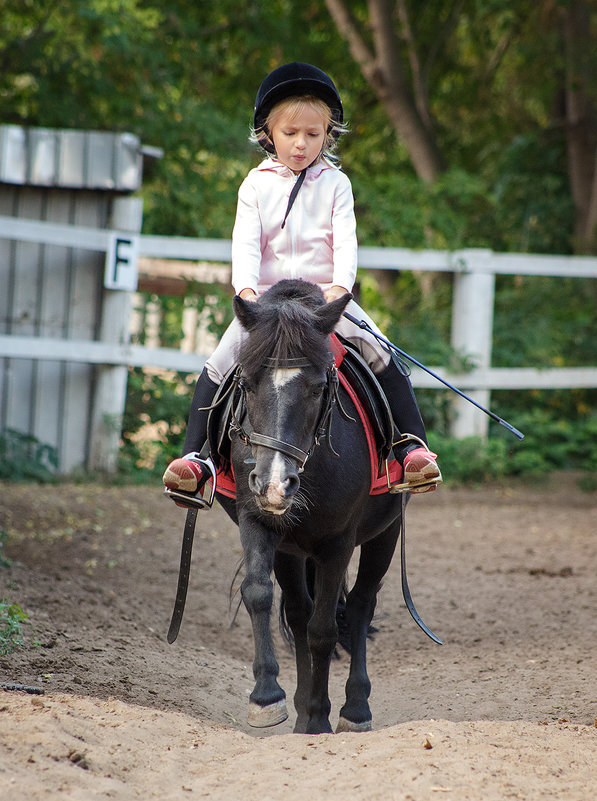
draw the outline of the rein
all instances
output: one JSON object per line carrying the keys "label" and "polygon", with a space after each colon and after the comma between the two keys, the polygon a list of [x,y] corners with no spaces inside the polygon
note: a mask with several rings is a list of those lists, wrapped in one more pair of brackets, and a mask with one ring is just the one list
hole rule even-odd
{"label": "rein", "polygon": [[[308,460],[311,456],[315,447],[320,444],[321,439],[325,438],[329,451],[337,459],[339,455],[331,444],[331,418],[334,405],[336,405],[342,417],[348,421],[355,421],[343,408],[338,394],[339,382],[336,367],[331,353],[332,361],[326,372],[326,386],[319,416],[314,429],[313,442],[307,452],[290,443],[258,432],[247,433],[243,427],[242,422],[246,409],[246,387],[242,374],[242,366],[238,367],[234,380],[239,391],[239,401],[232,412],[229,435],[236,434],[246,446],[261,446],[280,453],[295,460],[299,466],[298,472],[302,473]],[[310,366],[311,362],[306,358],[275,359],[267,357],[262,364],[267,368],[300,368]],[[255,460],[250,458],[244,461],[249,464]]]}

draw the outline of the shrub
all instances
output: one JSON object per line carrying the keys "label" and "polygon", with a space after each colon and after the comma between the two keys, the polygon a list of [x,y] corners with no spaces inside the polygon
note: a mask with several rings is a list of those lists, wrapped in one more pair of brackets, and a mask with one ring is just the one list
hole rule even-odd
{"label": "shrub", "polygon": [[0,479],[15,480],[26,480],[51,481],[58,464],[58,455],[56,450],[53,446],[41,442],[35,437],[6,427],[0,434]]}
{"label": "shrub", "polygon": [[5,597],[0,600],[0,656],[5,656],[13,652],[19,647],[24,647],[25,644],[22,638],[22,625],[28,621],[28,615],[15,603],[10,604]]}

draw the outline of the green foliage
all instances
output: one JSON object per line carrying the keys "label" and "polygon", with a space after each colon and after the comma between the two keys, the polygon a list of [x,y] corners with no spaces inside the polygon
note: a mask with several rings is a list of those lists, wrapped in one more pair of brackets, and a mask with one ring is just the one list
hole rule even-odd
{"label": "green foliage", "polygon": [[571,253],[574,222],[574,207],[568,188],[566,147],[562,132],[546,131],[516,136],[497,156],[494,170],[492,192],[495,211],[494,226],[497,235],[492,246],[497,250],[542,253]]}
{"label": "green foliage", "polygon": [[160,475],[169,461],[179,456],[184,442],[186,422],[196,376],[177,373],[158,374],[138,368],[130,368],[126,408],[123,423],[122,445],[120,453],[119,468],[120,475],[128,475],[137,479],[145,477],[151,478]]}
{"label": "green foliage", "polygon": [[374,171],[370,170],[370,161],[356,164],[349,170],[354,189],[360,240],[364,245],[411,248],[456,249],[467,247],[491,247],[495,229],[492,223],[494,211],[489,189],[479,178],[460,169],[449,170],[431,184],[424,183],[414,176],[409,168],[397,161],[393,164],[384,154],[384,170]]}
{"label": "green foliage", "polygon": [[0,656],[5,656],[11,653],[20,647],[25,647],[22,628],[24,624],[28,622],[28,615],[15,603],[10,604],[5,597],[0,600]]}
{"label": "green foliage", "polygon": [[438,459],[444,480],[453,483],[480,484],[487,481],[501,478],[509,473],[507,445],[504,441],[497,439],[490,439],[484,444],[480,438],[472,437],[459,440],[440,436],[432,432],[429,437],[429,443],[432,450],[438,454]]}
{"label": "green foliage", "polygon": [[570,366],[591,366],[597,364],[597,282],[593,279],[553,278],[529,276],[504,276],[497,279],[494,318],[493,362],[495,366],[529,367]]}
{"label": "green foliage", "polygon": [[480,484],[487,481],[515,476],[524,481],[546,477],[552,472],[572,470],[583,475],[578,485],[586,491],[595,491],[597,476],[597,416],[588,417],[580,424],[565,420],[555,421],[540,408],[516,417],[516,424],[525,434],[524,440],[515,443],[510,435],[494,430],[486,443],[475,437],[458,440],[440,435],[432,430],[429,435],[430,447],[437,453],[445,482],[460,484]]}
{"label": "green foliage", "polygon": [[570,470],[594,473],[597,469],[597,415],[593,412],[576,419],[558,417],[544,408],[538,406],[523,412],[517,412],[516,417],[516,425],[525,435],[525,439],[511,448],[509,460],[508,473],[518,475],[539,474],[556,470]]}
{"label": "green foliage", "polygon": [[205,284],[192,281],[187,284],[184,296],[160,296],[147,292],[138,293],[139,304],[135,311],[141,315],[141,332],[136,338],[136,343],[145,344],[145,320],[148,302],[159,308],[159,339],[162,347],[178,347],[183,339],[183,314],[186,309],[192,308],[202,315],[202,328],[217,337],[221,337],[232,319],[233,315],[231,299],[232,291],[230,287],[217,284]]}
{"label": "green foliage", "polygon": [[51,481],[58,464],[58,454],[53,446],[40,442],[36,437],[11,429],[6,428],[0,435],[0,479],[5,479],[18,481],[22,480]]}

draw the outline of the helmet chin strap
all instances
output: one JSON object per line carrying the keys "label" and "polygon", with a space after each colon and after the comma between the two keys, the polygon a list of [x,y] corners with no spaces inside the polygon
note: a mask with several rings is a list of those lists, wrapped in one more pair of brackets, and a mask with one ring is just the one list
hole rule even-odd
{"label": "helmet chin strap", "polygon": [[297,178],[290,194],[287,207],[281,226],[282,230],[285,226],[287,218],[298,194],[306,175],[307,170],[317,162],[322,155],[322,150],[316,158],[307,167],[302,170]]}
{"label": "helmet chin strap", "polygon": [[281,227],[283,229],[285,226],[287,218],[294,203],[300,189],[305,178],[307,168],[301,171],[293,186],[292,190],[289,197],[288,203],[284,217]]}

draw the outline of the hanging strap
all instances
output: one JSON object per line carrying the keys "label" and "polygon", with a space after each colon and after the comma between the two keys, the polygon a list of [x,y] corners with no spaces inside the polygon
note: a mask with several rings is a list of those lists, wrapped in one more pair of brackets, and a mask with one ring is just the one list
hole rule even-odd
{"label": "hanging strap", "polygon": [[167,637],[168,643],[172,644],[176,639],[178,635],[184,611],[190,573],[192,551],[196,519],[198,510],[195,508],[189,508],[187,512],[182,544],[178,584],[175,604]]}
{"label": "hanging strap", "polygon": [[300,174],[296,180],[289,197],[288,203],[284,217],[281,227],[283,229],[285,226],[287,218],[294,203],[298,193],[300,189],[305,178],[306,173],[307,169],[303,169]]}

